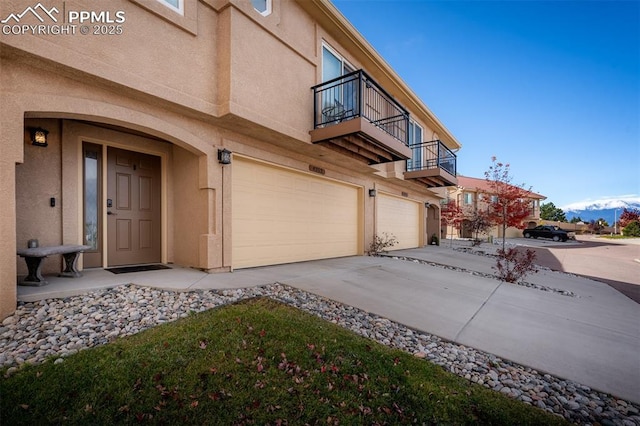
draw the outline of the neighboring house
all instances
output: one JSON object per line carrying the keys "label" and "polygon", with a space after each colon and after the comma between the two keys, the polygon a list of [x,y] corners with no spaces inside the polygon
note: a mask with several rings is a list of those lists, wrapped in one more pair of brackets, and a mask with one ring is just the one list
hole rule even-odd
{"label": "neighboring house", "polygon": [[[482,209],[487,210],[492,198],[491,186],[486,179],[474,178],[458,175],[458,182],[457,186],[448,188],[449,194],[449,199],[456,200],[459,205],[467,217],[477,210]],[[527,192],[531,208],[530,215],[523,221],[523,228],[531,227],[535,227],[540,220],[540,202],[547,197],[528,191]],[[470,228],[468,219],[464,219],[459,229],[454,229],[450,225],[446,231],[446,235],[456,235],[462,238],[475,238]],[[494,226],[485,234],[478,237],[485,238],[490,236],[498,238],[502,238],[502,226]],[[522,230],[514,227],[509,227],[506,231],[506,238],[522,237]]]}
{"label": "neighboring house", "polygon": [[[166,263],[220,272],[265,265],[365,254],[375,234],[394,233],[400,244],[394,248],[421,247],[439,226],[439,189],[456,184],[456,152],[461,145],[418,97],[328,0],[137,0],[46,2],[15,0],[0,3],[1,104],[0,169],[0,319],[16,310],[16,282],[26,274],[25,262],[15,252],[37,238],[41,246],[85,243],[93,248],[80,257],[80,268],[104,268],[127,264]],[[61,256],[52,256],[44,262],[43,273],[60,273]],[[31,142],[36,128],[48,139],[45,147]]]}

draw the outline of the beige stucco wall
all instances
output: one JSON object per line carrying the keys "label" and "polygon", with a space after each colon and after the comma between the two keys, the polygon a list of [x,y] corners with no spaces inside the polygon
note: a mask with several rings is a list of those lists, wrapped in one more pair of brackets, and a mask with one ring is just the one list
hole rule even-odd
{"label": "beige stucco wall", "polygon": [[[66,36],[44,35],[0,35],[0,40],[6,45],[31,54],[52,62],[48,71],[58,73],[63,66],[72,69],[78,78],[100,80],[102,85],[113,88],[120,86],[133,90],[132,96],[144,93],[182,105],[215,114],[217,53],[215,41],[216,19],[217,13],[207,6],[197,1],[198,36],[148,11],[137,3],[121,0],[97,3],[90,0],[77,0],[65,4],[65,10],[84,10],[95,11],[102,10],[110,12],[124,11],[126,20],[122,25],[122,34],[107,36],[89,34],[85,36],[79,34]],[[20,12],[33,3],[22,0],[8,0],[0,3],[0,15],[4,17],[13,12]],[[49,6],[56,6],[61,10],[63,5],[51,1]],[[31,23],[26,16],[25,23]]]}
{"label": "beige stucco wall", "polygon": [[[313,126],[311,113],[300,105],[313,105],[312,92],[310,88],[316,80],[316,62],[313,58],[302,56],[299,52],[270,33],[266,33],[245,15],[231,8],[224,12],[229,17],[232,34],[230,48],[232,53],[230,66],[230,97],[228,108],[230,112],[253,122],[304,141],[309,141],[308,131]],[[310,53],[316,53],[308,45],[306,49]],[[314,26],[310,26],[305,32],[309,34]],[[242,33],[242,38],[237,36]]]}
{"label": "beige stucco wall", "polygon": [[[217,149],[224,147],[236,153],[308,173],[311,166],[325,170],[325,177],[361,186],[362,224],[359,253],[365,253],[375,232],[375,198],[366,196],[372,188],[422,203],[438,204],[439,197],[422,185],[403,180],[404,161],[376,169],[310,142],[309,133],[313,125],[311,87],[319,81],[322,39],[327,41],[357,67],[364,67],[407,107],[424,129],[425,139],[435,134],[437,119],[430,119],[417,100],[378,57],[358,41],[359,36],[343,37],[340,21],[331,22],[310,3],[274,0],[274,13],[266,18],[257,14],[247,0],[186,0],[185,17],[178,18],[159,7],[157,2],[119,0],[99,3],[101,9],[126,11],[125,33],[105,39],[101,36],[0,36],[2,69],[0,76],[2,130],[0,134],[0,240],[9,242],[0,247],[0,319],[15,309],[16,276],[26,272],[23,261],[14,252],[31,238],[39,238],[41,245],[82,242],[81,141],[130,149],[161,156],[163,171],[163,261],[217,272],[231,269],[231,183],[234,165],[221,166],[217,160]],[[24,128],[32,124],[50,130],[48,148],[32,147],[25,139]],[[422,211],[422,241],[426,243],[438,225],[438,209],[433,207]],[[25,8],[25,1],[11,0],[0,3],[0,17]],[[95,9],[97,3],[87,0],[66,1],[67,9]],[[44,273],[60,270],[60,257],[46,260]],[[49,207],[49,197],[56,197],[56,208]]]}
{"label": "beige stucco wall", "polygon": [[[222,258],[220,252],[211,259],[202,259],[200,252],[200,241],[203,236],[213,236],[216,213],[215,198],[215,188],[218,182],[213,182],[213,188],[200,187],[199,171],[201,166],[201,158],[182,149],[175,147],[173,151],[173,167],[175,171],[173,181],[174,194],[172,208],[174,215],[174,229],[175,235],[173,247],[173,261],[179,265],[209,269],[223,266],[220,262],[215,261]],[[221,244],[216,244],[218,251]]]}
{"label": "beige stucco wall", "polygon": [[[29,120],[25,123],[27,127],[41,127],[49,130],[48,139],[49,147],[37,147],[30,144],[28,131],[24,134],[24,163],[15,166],[16,180],[16,240],[17,248],[26,248],[29,239],[38,239],[40,246],[62,245],[62,211],[63,207],[62,186],[62,157],[61,124],[59,120],[47,119]],[[42,269],[43,273],[59,272],[61,264],[61,255],[45,258]],[[26,264],[22,259],[18,258],[17,269],[19,275],[26,275],[27,271]],[[55,198],[55,207],[50,207],[50,197]]]}
{"label": "beige stucco wall", "polygon": [[0,281],[0,318],[4,318],[14,311],[16,306],[16,261],[16,213],[15,180],[16,162],[22,158],[24,131],[18,111],[16,111],[12,101],[0,102],[0,235]]}

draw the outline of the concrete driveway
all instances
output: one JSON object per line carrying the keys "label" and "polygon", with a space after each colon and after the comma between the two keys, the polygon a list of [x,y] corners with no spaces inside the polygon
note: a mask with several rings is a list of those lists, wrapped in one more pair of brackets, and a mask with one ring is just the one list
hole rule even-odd
{"label": "concrete driveway", "polygon": [[[575,297],[500,282],[494,279],[423,264],[389,258],[361,257],[312,262],[325,269],[279,281],[286,284],[383,316],[413,328],[431,333],[460,344],[473,347],[530,367],[636,402],[640,402],[640,305],[605,284],[579,277],[547,271],[533,275],[527,281],[573,292]],[[429,247],[421,249],[399,251],[391,253],[446,264],[459,263],[468,269],[491,272],[491,260],[474,254],[458,253],[448,249]]]}

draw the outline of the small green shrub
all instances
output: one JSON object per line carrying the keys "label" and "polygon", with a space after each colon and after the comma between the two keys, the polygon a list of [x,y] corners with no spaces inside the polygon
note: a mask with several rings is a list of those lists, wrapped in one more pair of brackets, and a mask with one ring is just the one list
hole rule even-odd
{"label": "small green shrub", "polygon": [[622,231],[623,235],[627,237],[640,237],[640,222],[636,220],[637,221],[632,221],[628,224],[626,225]]}
{"label": "small green shrub", "polygon": [[430,244],[433,245],[438,245],[439,247],[439,240],[438,236],[434,233],[433,233],[430,240]]}
{"label": "small green shrub", "polygon": [[367,253],[371,256],[375,256],[381,253],[387,253],[387,249],[389,249],[399,243],[396,238],[392,233],[391,235],[385,232],[380,236],[375,234],[372,242]]}

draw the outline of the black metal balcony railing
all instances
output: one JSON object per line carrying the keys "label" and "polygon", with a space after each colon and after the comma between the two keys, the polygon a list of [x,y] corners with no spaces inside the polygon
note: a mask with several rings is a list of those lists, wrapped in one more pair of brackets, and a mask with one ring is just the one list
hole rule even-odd
{"label": "black metal balcony railing", "polygon": [[314,129],[335,124],[358,117],[365,119],[404,144],[408,146],[408,139],[409,113],[399,104],[377,83],[361,69],[312,87],[314,94]]}
{"label": "black metal balcony railing", "polygon": [[422,170],[439,168],[444,170],[455,177],[456,175],[456,155],[439,140],[424,142],[410,145],[412,152],[412,159],[407,160],[407,172]]}

